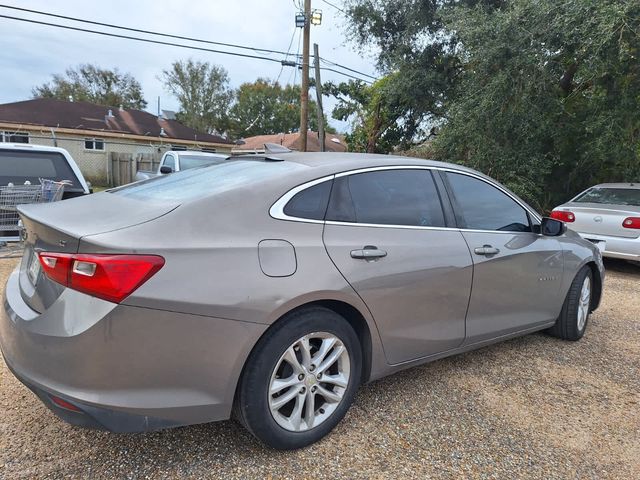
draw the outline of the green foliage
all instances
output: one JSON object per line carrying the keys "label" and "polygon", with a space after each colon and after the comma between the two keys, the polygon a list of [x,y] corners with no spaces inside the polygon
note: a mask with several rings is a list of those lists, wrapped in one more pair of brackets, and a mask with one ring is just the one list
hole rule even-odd
{"label": "green foliage", "polygon": [[175,61],[169,70],[163,70],[160,78],[164,85],[179,101],[180,110],[176,118],[186,125],[197,130],[209,133],[226,131],[229,127],[228,111],[233,98],[233,93],[228,86],[229,80],[227,72],[223,67],[206,62],[194,61],[190,59],[185,61]]}
{"label": "green foliage", "polygon": [[400,100],[394,89],[397,75],[390,75],[380,79],[371,86],[359,81],[350,81],[345,83],[335,84],[331,82],[326,83],[323,87],[325,94],[335,97],[338,101],[332,113],[333,118],[343,121],[352,120],[352,132],[345,137],[350,151],[374,153],[387,153],[396,145],[402,141],[403,133],[400,121],[406,111],[405,106]]}
{"label": "green foliage", "polygon": [[[255,82],[242,84],[234,93],[234,103],[230,110],[231,126],[231,135],[237,138],[290,132],[298,129],[300,124],[300,100],[301,88],[297,85],[289,85],[283,86],[268,79],[259,78]],[[312,130],[317,131],[317,103],[310,99],[309,106],[309,125]],[[327,126],[325,121],[325,128],[334,131]]]}
{"label": "green foliage", "polygon": [[552,207],[592,184],[604,181],[639,181],[640,173],[640,5],[636,0],[431,0],[351,0],[348,4],[350,31],[353,39],[362,44],[380,47],[379,64],[381,70],[394,73],[393,91],[402,101],[407,112],[399,120],[402,127],[400,144],[422,139],[425,129],[436,122],[442,125],[440,134],[428,150],[440,159],[461,162],[495,177],[541,209]]}
{"label": "green foliage", "polygon": [[103,69],[95,65],[87,64],[82,64],[77,67],[67,69],[64,75],[56,74],[52,75],[52,81],[33,88],[32,92],[33,98],[54,98],[67,101],[71,96],[74,101],[85,101],[105,106],[116,107],[122,106],[126,109],[144,109],[147,104],[143,97],[141,84],[128,73],[120,73],[117,68],[111,70]]}
{"label": "green foliage", "polygon": [[462,162],[497,178],[541,209],[547,209],[566,200],[584,188],[602,181],[637,181],[640,176],[640,63],[640,3],[628,1],[575,0],[514,0],[506,7],[497,11],[481,7],[449,9],[443,17],[460,41],[464,54],[463,71],[446,117],[447,121],[435,146],[441,157]]}

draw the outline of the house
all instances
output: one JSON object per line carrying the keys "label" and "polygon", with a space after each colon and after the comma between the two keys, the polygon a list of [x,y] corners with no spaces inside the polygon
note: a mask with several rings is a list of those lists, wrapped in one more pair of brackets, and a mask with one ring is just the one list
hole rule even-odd
{"label": "house", "polygon": [[0,142],[27,143],[62,147],[69,151],[87,179],[96,184],[106,184],[111,166],[111,153],[127,154],[134,157],[140,154],[152,155],[157,158],[168,149],[180,150],[189,149],[224,152],[229,152],[234,145],[231,141],[219,136],[196,131],[176,121],[171,114],[159,116],[141,110],[107,107],[83,101],[66,101],[49,98],[39,98],[30,100],[0,105]]}
{"label": "house", "polygon": [[[300,137],[299,133],[281,133],[283,134],[265,135],[261,135],[243,139],[232,151],[234,153],[260,153],[264,152],[264,144],[267,143],[279,144],[292,150],[300,150]],[[330,152],[347,152],[347,146],[343,135],[335,134],[326,134],[325,139],[325,151]],[[307,151],[316,152],[320,151],[320,145],[318,133],[311,131],[307,131]]]}

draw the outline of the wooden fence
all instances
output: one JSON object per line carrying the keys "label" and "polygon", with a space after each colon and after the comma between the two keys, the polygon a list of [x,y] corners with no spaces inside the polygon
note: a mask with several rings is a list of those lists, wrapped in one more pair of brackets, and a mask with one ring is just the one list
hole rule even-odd
{"label": "wooden fence", "polygon": [[142,153],[134,155],[127,153],[111,152],[109,162],[108,181],[110,186],[120,186],[134,181],[135,175],[138,170],[158,170],[161,154],[154,154]]}

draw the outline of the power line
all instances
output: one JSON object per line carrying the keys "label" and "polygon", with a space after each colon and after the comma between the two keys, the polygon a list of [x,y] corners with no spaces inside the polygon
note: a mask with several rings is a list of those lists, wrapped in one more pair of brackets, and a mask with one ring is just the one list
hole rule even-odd
{"label": "power line", "polygon": [[146,34],[176,39],[208,44],[223,46],[266,53],[285,55],[286,52],[281,51],[248,46],[202,39],[159,32],[123,26],[73,17],[41,11],[19,7],[4,5],[0,4],[0,8],[15,10],[52,17],[111,28]]}
{"label": "power line", "polygon": [[288,59],[290,51],[295,37],[295,35],[298,29],[297,28],[293,31],[286,54],[278,75],[275,81],[276,85],[277,84],[283,71],[285,65],[284,61],[285,63]]}
{"label": "power line", "polygon": [[[229,43],[213,41],[199,38],[176,35],[160,32],[148,30],[132,28],[119,25],[95,21],[30,9],[0,4],[0,8],[16,10],[41,15],[111,28],[163,37],[195,42],[214,45],[226,46],[234,48],[288,56],[289,52]],[[168,45],[173,45],[167,42],[156,41],[97,31],[39,21],[35,20],[31,20],[15,17],[0,15],[0,17],[68,29],[115,37]],[[369,78],[376,79],[376,77],[370,75],[331,61],[322,57],[321,60],[334,66]],[[204,49],[196,47],[191,47],[184,45],[174,45],[183,48],[189,48],[216,53],[229,54],[233,55],[233,53],[221,51]],[[263,57],[252,57],[247,55],[248,58],[253,58],[266,59]],[[323,0],[322,0],[334,7],[339,8]],[[299,50],[297,56],[299,59]],[[343,72],[335,72],[340,74]]]}
{"label": "power line", "polygon": [[346,15],[347,13],[341,8],[330,2],[326,0],[320,0],[324,3],[330,6]]}
{"label": "power line", "polygon": [[23,22],[55,27],[70,30],[96,34],[106,36],[143,42],[163,45],[196,50],[235,56],[262,60],[280,63],[280,60],[273,58],[242,53],[219,50],[161,41],[130,36],[75,27],[28,19],[4,15],[0,15],[0,18],[4,18]]}
{"label": "power line", "polygon": [[[300,54],[300,49],[302,37],[302,33],[300,33],[298,39],[297,51],[296,55],[298,59]],[[298,67],[298,64],[294,67],[293,78],[293,84],[295,87],[296,81]],[[296,30],[300,30],[302,29],[298,29]]]}
{"label": "power line", "polygon": [[321,62],[327,63],[327,64],[335,66],[351,72],[359,74],[363,76],[368,77],[376,81],[377,77],[352,69],[352,68],[341,65],[320,57]]}
{"label": "power line", "polygon": [[320,69],[322,70],[334,72],[353,79],[358,80],[371,85],[373,82],[342,72],[336,70],[328,67],[321,67]]}

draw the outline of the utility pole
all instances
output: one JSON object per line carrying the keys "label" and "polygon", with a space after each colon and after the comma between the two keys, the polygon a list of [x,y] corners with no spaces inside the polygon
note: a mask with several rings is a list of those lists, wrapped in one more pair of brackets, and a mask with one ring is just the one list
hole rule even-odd
{"label": "utility pole", "polygon": [[303,33],[303,48],[301,94],[300,136],[300,150],[304,152],[307,151],[308,112],[309,90],[309,68],[310,46],[311,9],[311,0],[304,0],[304,11],[305,21]]}
{"label": "utility pole", "polygon": [[320,61],[318,44],[314,43],[314,55],[315,77],[315,85],[317,104],[317,115],[320,149],[321,153],[326,151],[325,141],[324,118],[322,103],[322,89],[320,71]]}

